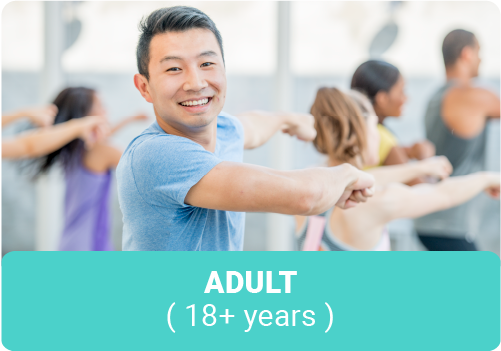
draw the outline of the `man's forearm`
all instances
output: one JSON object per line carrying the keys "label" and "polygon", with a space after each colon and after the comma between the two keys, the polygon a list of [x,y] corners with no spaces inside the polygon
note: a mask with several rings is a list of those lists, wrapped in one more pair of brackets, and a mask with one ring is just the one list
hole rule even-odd
{"label": "man's forearm", "polygon": [[[342,197],[345,201],[352,194],[352,190],[359,190],[373,187],[373,177],[347,164],[335,167],[322,167],[291,171],[279,171],[255,165],[246,165],[230,162],[222,162],[217,165],[190,189],[184,200],[186,204],[198,207],[220,210],[243,212],[268,212],[295,215],[314,215],[324,212],[338,203]],[[357,198],[351,200],[357,202]]]}

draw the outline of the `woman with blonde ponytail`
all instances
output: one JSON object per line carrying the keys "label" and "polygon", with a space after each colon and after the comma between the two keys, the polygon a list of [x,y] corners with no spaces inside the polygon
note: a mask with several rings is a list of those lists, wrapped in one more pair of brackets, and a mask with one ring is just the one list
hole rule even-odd
{"label": "woman with blonde ponytail", "polygon": [[[453,169],[445,157],[435,157],[430,159],[403,165],[380,167],[370,171],[376,179],[375,195],[368,201],[350,210],[341,210],[333,208],[318,216],[295,216],[297,227],[296,233],[300,250],[374,250],[383,251],[391,249],[386,228],[387,223],[398,218],[413,218],[459,205],[485,190],[492,197],[499,198],[500,178],[499,173],[481,172],[459,177],[447,178]],[[346,94],[335,88],[321,88],[317,95],[310,112],[314,116],[317,135],[313,143],[318,151],[328,156],[327,166],[334,166],[344,163],[349,163],[359,168],[375,165],[379,163],[379,134],[377,128],[378,119],[369,101],[359,93],[351,91]],[[425,175],[443,179],[435,184],[421,184],[411,187],[401,184],[413,178]]]}

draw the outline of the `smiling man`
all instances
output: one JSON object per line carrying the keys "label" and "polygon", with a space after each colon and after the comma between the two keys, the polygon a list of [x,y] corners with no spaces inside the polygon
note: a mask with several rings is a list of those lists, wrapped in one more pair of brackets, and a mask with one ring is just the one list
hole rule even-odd
{"label": "smiling man", "polygon": [[135,85],[145,100],[153,104],[157,121],[132,141],[122,156],[117,171],[119,201],[123,214],[123,250],[242,250],[243,244],[245,211],[257,211],[309,215],[321,213],[335,205],[348,208],[372,195],[373,177],[348,165],[293,171],[278,171],[258,166],[242,164],[243,150],[258,147],[267,141],[275,132],[281,131],[307,141],[313,140],[316,136],[312,116],[301,114],[287,114],[252,112],[236,117],[221,113],[226,97],[226,79],[221,35],[210,18],[198,9],[180,6],[156,10],[140,23],[142,31],[137,48],[138,73],[134,78]]}

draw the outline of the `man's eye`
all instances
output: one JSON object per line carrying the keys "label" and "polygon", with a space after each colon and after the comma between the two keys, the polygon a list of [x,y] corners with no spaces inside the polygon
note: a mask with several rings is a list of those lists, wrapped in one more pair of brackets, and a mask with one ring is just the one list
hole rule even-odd
{"label": "man's eye", "polygon": [[180,68],[176,67],[171,68],[167,69],[167,71],[180,71]]}
{"label": "man's eye", "polygon": [[207,67],[213,65],[213,63],[209,62],[205,62],[207,63],[204,63],[200,66],[203,67]]}

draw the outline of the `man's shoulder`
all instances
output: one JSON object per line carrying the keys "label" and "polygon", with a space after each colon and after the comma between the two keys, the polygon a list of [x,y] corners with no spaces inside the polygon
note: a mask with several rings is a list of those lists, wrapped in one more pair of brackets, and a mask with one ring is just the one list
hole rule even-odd
{"label": "man's shoulder", "polygon": [[470,104],[472,103],[481,104],[484,99],[494,96],[494,93],[487,89],[482,87],[476,86],[469,84],[462,85],[453,86],[447,90],[443,98],[455,104]]}
{"label": "man's shoulder", "polygon": [[223,111],[218,115],[218,127],[225,126],[237,127],[241,127],[241,123],[239,119],[236,117],[230,114]]}
{"label": "man's shoulder", "polygon": [[244,134],[244,129],[242,124],[238,118],[232,115],[225,112],[221,112],[218,116],[217,126],[219,130],[224,131],[229,131],[231,136],[236,139],[243,138]]}
{"label": "man's shoulder", "polygon": [[132,166],[136,171],[145,170],[156,164],[167,164],[173,159],[177,160],[189,151],[201,152],[205,151],[202,146],[186,138],[165,133],[154,126],[145,130],[130,143],[124,152],[120,161],[121,165],[126,163]]}

